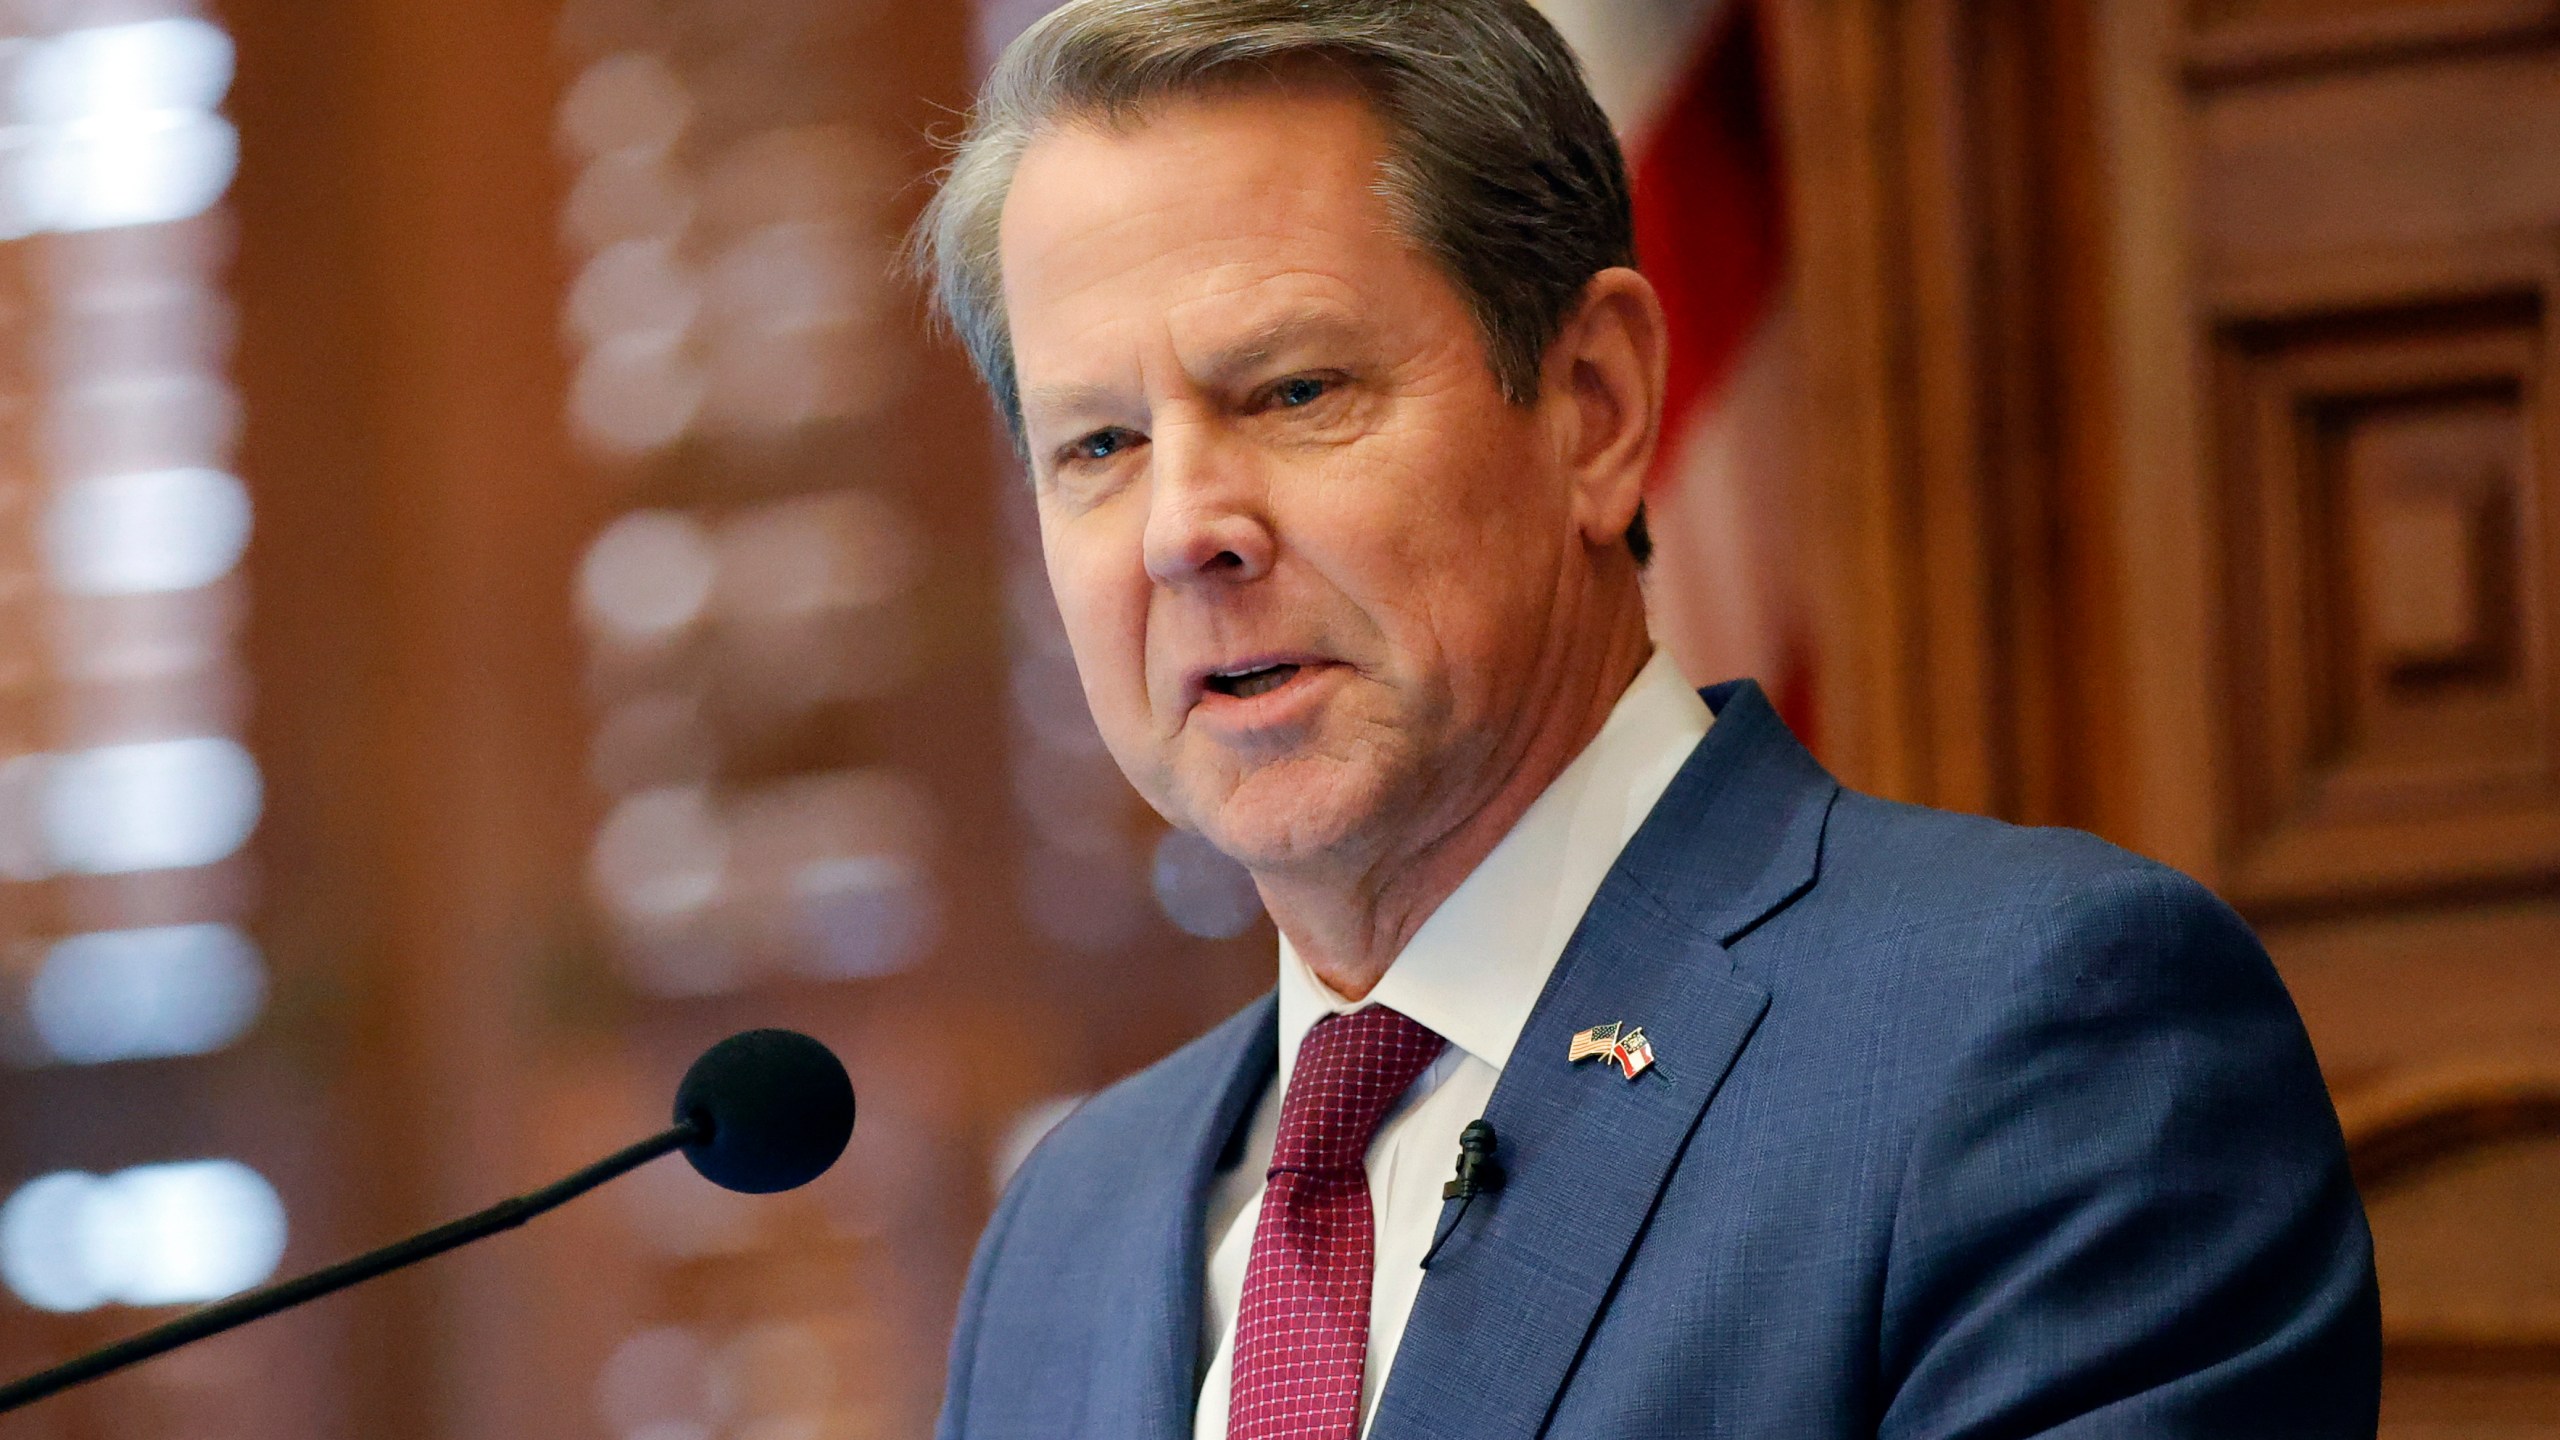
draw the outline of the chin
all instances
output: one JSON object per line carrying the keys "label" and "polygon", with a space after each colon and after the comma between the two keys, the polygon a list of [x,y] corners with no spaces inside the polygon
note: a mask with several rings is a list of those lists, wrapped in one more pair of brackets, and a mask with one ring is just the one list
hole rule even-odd
{"label": "chin", "polygon": [[1259,767],[1201,805],[1187,807],[1192,825],[1215,848],[1254,872],[1280,872],[1360,856],[1383,846],[1381,819],[1395,810],[1389,799],[1395,787],[1374,771],[1318,761],[1294,761]]}

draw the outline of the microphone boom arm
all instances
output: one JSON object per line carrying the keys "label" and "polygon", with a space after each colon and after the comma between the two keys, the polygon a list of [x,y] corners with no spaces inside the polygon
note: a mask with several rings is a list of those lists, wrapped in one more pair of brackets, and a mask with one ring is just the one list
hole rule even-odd
{"label": "microphone boom arm", "polygon": [[707,1120],[696,1117],[622,1150],[548,1186],[500,1202],[470,1216],[295,1279],[279,1282],[195,1311],[110,1346],[0,1387],[0,1413],[7,1413],[64,1390],[184,1345],[443,1253],[476,1240],[517,1226],[648,1162],[709,1137]]}

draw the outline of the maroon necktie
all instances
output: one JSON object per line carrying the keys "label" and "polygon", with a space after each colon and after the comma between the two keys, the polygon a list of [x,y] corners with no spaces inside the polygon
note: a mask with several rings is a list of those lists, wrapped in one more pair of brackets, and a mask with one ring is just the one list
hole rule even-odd
{"label": "maroon necktie", "polygon": [[1444,1038],[1395,1010],[1374,1006],[1318,1020],[1301,1042],[1286,1093],[1241,1297],[1230,1397],[1228,1440],[1353,1440],[1358,1431],[1374,1264],[1374,1220],[1363,1160],[1380,1123],[1399,1098],[1445,1048]]}

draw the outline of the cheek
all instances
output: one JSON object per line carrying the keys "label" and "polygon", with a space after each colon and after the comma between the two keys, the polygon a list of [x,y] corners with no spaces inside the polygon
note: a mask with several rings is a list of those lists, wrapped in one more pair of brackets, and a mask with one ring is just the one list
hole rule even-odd
{"label": "cheek", "polygon": [[1393,648],[1421,673],[1438,672],[1459,712],[1470,712],[1488,703],[1482,689],[1505,690],[1524,674],[1543,633],[1564,546],[1574,533],[1567,515],[1533,488],[1542,482],[1512,427],[1488,427],[1450,432],[1450,440],[1408,457],[1391,484],[1377,487],[1363,517],[1336,516],[1345,589],[1355,590]]}
{"label": "cheek", "polygon": [[1145,610],[1149,588],[1141,565],[1103,535],[1075,522],[1053,522],[1044,515],[1042,530],[1044,557],[1053,593],[1086,693],[1100,721],[1143,703]]}
{"label": "cheek", "polygon": [[1539,484],[1521,452],[1507,444],[1509,427],[1454,424],[1401,438],[1395,454],[1374,454],[1326,490],[1334,502],[1320,519],[1339,567],[1358,577],[1355,583],[1390,609],[1429,612],[1484,604],[1494,593],[1516,588],[1544,571],[1555,537],[1568,527],[1525,489]]}

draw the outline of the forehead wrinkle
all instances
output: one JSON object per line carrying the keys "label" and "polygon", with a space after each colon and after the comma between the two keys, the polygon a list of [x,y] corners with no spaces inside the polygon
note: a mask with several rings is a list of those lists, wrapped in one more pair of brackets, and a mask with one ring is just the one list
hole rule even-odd
{"label": "forehead wrinkle", "polygon": [[1166,328],[1185,372],[1198,383],[1215,386],[1269,363],[1276,355],[1312,340],[1341,340],[1358,331],[1359,300],[1356,289],[1323,269],[1285,263],[1281,266],[1228,267],[1231,279],[1170,305],[1165,316]]}
{"label": "forehead wrinkle", "polygon": [[1299,305],[1269,319],[1204,356],[1199,363],[1188,368],[1205,383],[1214,384],[1228,382],[1267,366],[1275,357],[1308,342],[1344,338],[1352,328],[1345,318],[1321,303]]}

